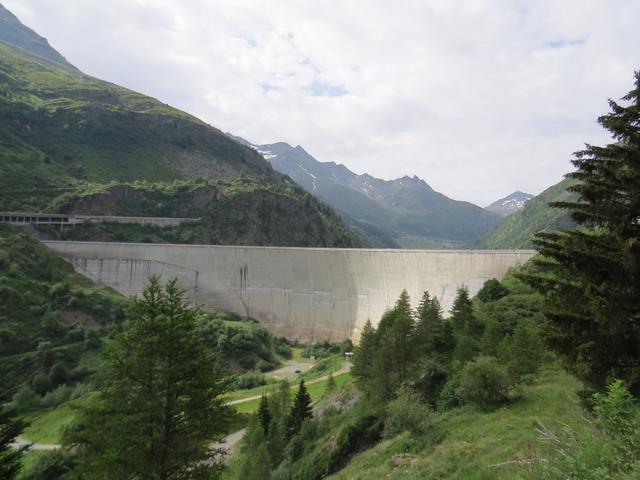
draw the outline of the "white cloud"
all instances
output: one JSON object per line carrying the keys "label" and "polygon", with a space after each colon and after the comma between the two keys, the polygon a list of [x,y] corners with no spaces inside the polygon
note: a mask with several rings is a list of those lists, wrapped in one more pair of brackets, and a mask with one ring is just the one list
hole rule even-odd
{"label": "white cloud", "polygon": [[386,178],[417,174],[446,195],[485,204],[516,189],[537,193],[570,171],[569,156],[586,142],[601,143],[608,139],[594,120],[607,109],[606,97],[620,97],[631,88],[633,70],[640,67],[637,33],[640,28],[640,3],[635,0],[404,0],[400,2],[377,1],[243,0],[4,0],[4,5],[51,42],[66,57],[85,72],[146,93],[200,117],[214,125],[262,144],[281,140],[302,145],[319,160],[343,163],[354,171]]}

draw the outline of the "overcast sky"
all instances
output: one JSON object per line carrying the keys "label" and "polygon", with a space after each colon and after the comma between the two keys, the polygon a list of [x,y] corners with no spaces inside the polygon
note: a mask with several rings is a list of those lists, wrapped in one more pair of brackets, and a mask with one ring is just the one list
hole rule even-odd
{"label": "overcast sky", "polygon": [[361,0],[261,0],[1,0],[3,4],[84,72],[147,94],[195,115],[217,127],[258,143],[284,142],[301,145],[320,161],[336,161],[355,171],[387,179],[415,174],[446,195],[484,205],[517,189],[537,193],[556,182],[570,170],[569,157],[586,142],[601,143],[609,140],[595,121],[607,108],[606,97],[619,98],[632,88],[633,70],[640,68],[640,0]]}

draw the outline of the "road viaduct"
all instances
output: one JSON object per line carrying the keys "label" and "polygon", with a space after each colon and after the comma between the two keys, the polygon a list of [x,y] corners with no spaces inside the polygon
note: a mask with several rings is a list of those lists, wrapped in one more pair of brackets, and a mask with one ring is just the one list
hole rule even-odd
{"label": "road viaduct", "polygon": [[486,279],[503,277],[510,268],[523,264],[534,255],[533,251],[345,249],[190,245],[44,241],[47,246],[71,262],[77,271],[100,284],[109,286],[126,295],[140,294],[149,276],[156,273],[166,280],[177,276],[179,285],[187,290],[190,300],[207,308],[228,310],[257,319],[275,335],[306,342],[324,339],[339,340],[348,337],[357,340],[368,318],[375,326],[386,309],[391,308],[403,289],[407,290],[415,306],[425,289],[438,297],[446,312],[450,309],[458,286],[466,285],[474,295]]}

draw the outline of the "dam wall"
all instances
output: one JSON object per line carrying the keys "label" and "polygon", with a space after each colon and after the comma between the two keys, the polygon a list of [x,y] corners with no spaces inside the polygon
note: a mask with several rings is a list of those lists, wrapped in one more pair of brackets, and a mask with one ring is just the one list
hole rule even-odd
{"label": "dam wall", "polygon": [[177,276],[179,286],[187,290],[190,300],[207,308],[227,310],[255,318],[275,335],[306,342],[325,339],[338,340],[348,337],[357,340],[364,325],[369,318],[375,326],[385,311],[393,306],[403,289],[407,290],[415,307],[425,290],[438,297],[446,313],[451,307],[458,287],[465,284],[474,295],[488,278],[502,278],[510,268],[523,264],[534,255],[535,251],[342,249],[115,243],[44,241],[45,245],[71,262],[76,270],[100,284],[109,286],[126,295],[141,294],[150,275],[157,274],[164,280]]}

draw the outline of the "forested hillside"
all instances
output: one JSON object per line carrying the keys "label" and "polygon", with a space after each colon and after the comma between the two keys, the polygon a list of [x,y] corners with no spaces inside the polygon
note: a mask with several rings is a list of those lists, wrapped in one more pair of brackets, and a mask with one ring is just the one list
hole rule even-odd
{"label": "forested hillside", "polygon": [[247,178],[241,178],[230,181],[210,180],[176,181],[168,183],[137,182],[133,184],[85,185],[83,189],[57,197],[53,206],[58,211],[77,214],[200,218],[195,222],[185,223],[176,227],[109,223],[85,223],[63,231],[56,228],[37,227],[45,237],[71,240],[156,242],[202,244],[350,247],[367,246],[356,233],[350,230],[330,208],[293,184],[269,184]]}

